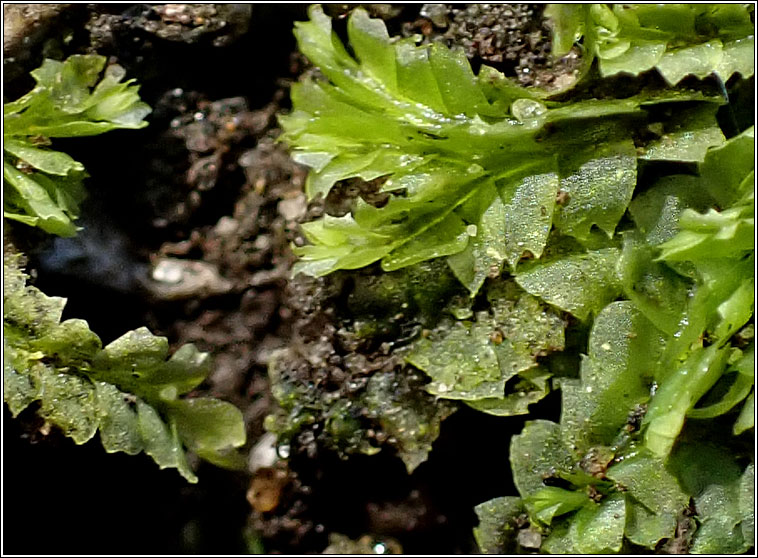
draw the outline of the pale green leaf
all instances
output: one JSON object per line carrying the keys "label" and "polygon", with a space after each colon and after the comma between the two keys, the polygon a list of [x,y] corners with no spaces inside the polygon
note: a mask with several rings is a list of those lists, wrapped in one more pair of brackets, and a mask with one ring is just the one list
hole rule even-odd
{"label": "pale green leaf", "polygon": [[177,468],[180,473],[188,482],[197,483],[197,478],[187,464],[182,447],[177,435],[163,421],[155,409],[140,400],[136,400],[139,431],[144,444],[144,451],[153,458],[160,468]]}
{"label": "pale green leaf", "polygon": [[636,154],[633,142],[628,141],[591,148],[591,153],[570,154],[560,162],[561,176],[560,188],[568,197],[567,202],[555,209],[554,225],[561,233],[581,239],[587,238],[591,225],[596,225],[610,237],[614,233],[616,225],[626,210],[636,184]]}
{"label": "pale green leaf", "polygon": [[28,164],[44,172],[56,175],[65,176],[73,172],[83,172],[84,168],[82,164],[76,161],[68,155],[64,153],[36,147],[25,141],[20,141],[5,137],[3,149]]}
{"label": "pale green leaf", "polygon": [[516,282],[529,293],[583,320],[596,313],[620,293],[620,286],[616,276],[615,267],[619,257],[619,250],[611,248],[584,253],[580,253],[549,261],[540,262],[520,268],[516,275]]}
{"label": "pale green leaf", "polygon": [[130,396],[120,392],[114,385],[103,382],[94,382],[99,423],[100,438],[106,452],[111,453],[122,451],[130,455],[136,455],[144,449],[142,438],[140,434],[136,410],[136,398],[130,400]]}
{"label": "pale green leaf", "polygon": [[686,162],[703,162],[709,149],[720,146],[726,141],[716,120],[716,113],[719,106],[714,103],[703,103],[702,105],[676,112],[672,118],[665,125],[662,137],[647,144],[640,158],[647,160],[664,160]]}
{"label": "pale green leaf", "polygon": [[534,493],[543,487],[542,479],[562,472],[569,472],[575,459],[564,444],[560,425],[549,421],[538,420],[528,422],[520,434],[512,438],[509,452],[514,483],[520,495],[526,497]]}
{"label": "pale green leaf", "polygon": [[741,434],[747,430],[754,428],[755,415],[754,390],[746,399],[744,404],[736,421],[733,428],[733,433],[737,435]]}
{"label": "pale green leaf", "polygon": [[39,394],[41,405],[39,414],[60,428],[66,436],[70,437],[78,444],[82,444],[90,440],[95,434],[99,425],[94,387],[89,380],[75,375],[57,372],[47,367],[43,366],[36,369],[40,383]]}

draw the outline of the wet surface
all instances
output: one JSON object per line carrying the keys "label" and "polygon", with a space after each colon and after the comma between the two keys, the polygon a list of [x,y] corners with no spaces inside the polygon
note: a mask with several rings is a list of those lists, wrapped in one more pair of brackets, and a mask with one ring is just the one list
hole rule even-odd
{"label": "wet surface", "polygon": [[[308,66],[293,52],[292,21],[305,18],[305,5],[131,5],[74,5],[19,64],[28,71],[51,53],[96,52],[114,57],[142,86],[141,97],[153,107],[149,128],[55,143],[87,167],[89,195],[79,224],[85,228],[76,238],[48,240],[17,227],[10,234],[27,253],[40,290],[70,299],[63,318],[85,318],[106,344],[130,329],[146,325],[156,334],[167,336],[173,349],[188,341],[213,354],[214,370],[201,390],[230,401],[242,408],[251,448],[264,434],[264,418],[276,408],[267,368],[276,351],[296,349],[289,365],[335,393],[357,377],[360,394],[373,373],[399,373],[398,359],[380,343],[402,343],[420,325],[376,313],[381,300],[351,296],[377,287],[372,270],[345,286],[332,282],[290,281],[291,243],[299,238],[298,223],[321,214],[321,203],[307,203],[302,193],[306,171],[291,161],[278,137],[276,114],[288,109],[288,87]],[[471,553],[475,548],[471,530],[476,521],[472,507],[492,497],[514,493],[506,454],[510,436],[522,429],[523,419],[500,419],[463,408],[444,421],[429,460],[410,474],[374,418],[362,416],[363,432],[380,451],[377,455],[346,454],[311,429],[250,475],[199,464],[199,485],[188,485],[173,471],[161,471],[145,456],[106,455],[97,440],[79,447],[55,432],[44,435],[32,412],[12,421],[5,413],[5,507],[6,549],[12,553],[244,553],[257,540],[267,552],[320,552],[328,546],[331,532],[357,539],[367,533],[395,540],[409,553]],[[494,30],[481,8],[436,10],[419,6],[374,9],[397,33],[405,28],[463,46],[478,63],[489,62],[524,82],[524,69],[539,67],[547,77],[545,30],[537,24],[541,8],[514,7],[500,30]],[[361,324],[344,325],[351,311],[369,313],[381,326],[373,344],[353,345]],[[379,204],[373,185],[344,185],[344,195],[326,201],[337,214],[359,194]],[[545,417],[557,407],[551,393],[531,414]],[[23,91],[28,81],[20,75],[6,92]]]}

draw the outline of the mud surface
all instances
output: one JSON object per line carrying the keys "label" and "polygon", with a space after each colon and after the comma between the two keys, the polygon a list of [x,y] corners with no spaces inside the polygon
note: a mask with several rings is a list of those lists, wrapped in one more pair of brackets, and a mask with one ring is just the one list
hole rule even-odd
{"label": "mud surface", "polygon": [[[189,341],[214,355],[214,371],[202,389],[243,409],[251,448],[264,437],[264,418],[276,409],[267,371],[272,355],[285,353],[284,370],[324,392],[346,397],[361,393],[372,373],[398,374],[398,358],[381,343],[402,344],[421,324],[403,318],[381,317],[387,329],[361,345],[349,312],[362,304],[350,295],[373,282],[371,271],[361,279],[289,280],[291,242],[298,242],[298,224],[324,212],[323,203],[307,203],[302,190],[306,175],[278,142],[277,114],[289,108],[288,87],[308,66],[295,51],[292,21],[305,19],[305,5],[110,5],[61,5],[57,24],[36,24],[24,55],[7,62],[6,101],[29,88],[27,72],[47,57],[93,52],[109,56],[142,84],[141,97],[154,108],[148,128],[56,143],[87,167],[89,196],[79,223],[85,229],[74,239],[48,239],[17,227],[8,234],[29,256],[39,289],[70,300],[63,318],[85,318],[105,343],[142,324],[168,338],[173,348]],[[174,471],[161,471],[145,456],[106,455],[97,440],[79,448],[55,432],[44,434],[31,411],[12,421],[5,410],[5,542],[8,553],[169,553],[322,552],[339,533],[369,543],[398,544],[408,553],[473,553],[474,504],[513,492],[507,457],[509,437],[523,428],[522,419],[502,420],[463,408],[444,421],[429,460],[409,475],[397,452],[403,449],[371,416],[358,417],[368,445],[381,450],[377,455],[349,454],[320,435],[328,417],[317,418],[315,427],[294,439],[286,455],[263,457],[251,473],[232,473],[198,463],[199,485],[187,485]],[[414,33],[463,47],[475,66],[485,62],[528,85],[549,85],[572,68],[570,60],[555,67],[547,56],[550,44],[539,6],[495,5],[489,9],[456,5],[374,5],[372,13],[386,19],[391,33]],[[346,212],[352,195],[381,204],[370,184],[348,185],[326,202],[330,213]],[[557,407],[552,394],[533,410],[546,417]],[[333,15],[345,14],[347,6],[330,5]]]}

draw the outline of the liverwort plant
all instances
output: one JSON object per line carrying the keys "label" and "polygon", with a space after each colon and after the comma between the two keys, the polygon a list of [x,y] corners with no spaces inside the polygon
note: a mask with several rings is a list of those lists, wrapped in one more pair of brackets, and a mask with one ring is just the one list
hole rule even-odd
{"label": "liverwort plant", "polygon": [[[754,404],[754,136],[752,127],[727,140],[717,120],[718,107],[729,100],[691,89],[642,90],[625,99],[551,100],[546,93],[520,88],[486,65],[475,75],[463,54],[438,44],[417,44],[418,38],[391,38],[382,22],[355,8],[347,23],[348,46],[344,45],[319,7],[313,6],[309,21],[295,24],[299,48],[322,72],[292,87],[293,112],[280,120],[295,159],[311,168],[306,188],[309,197],[324,196],[343,179],[374,181],[387,196],[384,205],[358,200],[344,217],[325,216],[302,226],[309,244],[294,249],[300,257],[294,271],[318,276],[377,263],[387,272],[441,257],[472,296],[470,308],[449,308],[455,318],[417,338],[404,358],[431,378],[424,389],[441,399],[459,400],[481,411],[502,416],[523,414],[552,387],[562,390],[561,421],[531,420],[509,446],[513,480],[520,495],[497,498],[476,507],[481,522],[475,534],[483,552],[510,552],[529,547],[552,553],[611,553],[658,549],[713,553],[745,552],[753,544],[753,468],[744,433],[753,428]],[[627,5],[555,6],[548,9],[555,31],[554,50],[562,55],[583,37],[584,76],[597,58],[601,76],[659,71],[671,87],[687,76],[753,76],[751,7],[740,5]],[[561,360],[569,350],[579,353],[573,367]]]}
{"label": "liverwort plant", "polygon": [[575,42],[581,39],[584,59],[583,70],[587,72],[595,59],[599,59],[599,69],[602,76],[610,76],[622,73],[636,75],[654,68],[672,85],[691,75],[703,78],[714,72],[725,82],[737,71],[746,79],[754,74],[754,24],[751,18],[754,11],[754,4],[713,4],[699,3],[679,4],[606,4],[551,4],[546,9],[545,15],[552,23],[554,30],[553,53],[559,57],[567,54]]}
{"label": "liverwort plant", "polygon": [[[129,332],[104,347],[87,322],[77,319],[61,320],[65,299],[50,297],[27,283],[28,277],[21,269],[21,256],[6,250],[3,262],[3,369],[4,399],[14,417],[34,404],[42,417],[81,445],[98,434],[106,452],[148,453],[161,468],[176,468],[190,483],[198,480],[186,461],[185,448],[216,465],[234,468],[244,467],[244,456],[235,450],[245,443],[246,436],[241,412],[231,404],[209,397],[180,398],[200,386],[210,372],[210,358],[188,343],[169,356],[168,339],[152,335],[145,327]],[[78,205],[84,197],[83,179],[87,176],[83,165],[66,154],[48,148],[49,138],[89,136],[120,128],[137,129],[145,126],[150,107],[140,100],[134,80],[121,83],[126,71],[118,65],[109,66],[100,80],[106,57],[91,55],[74,55],[62,62],[47,60],[32,74],[38,85],[18,100],[4,105],[4,217],[61,236],[74,236]]]}
{"label": "liverwort plant", "polygon": [[117,65],[109,65],[100,79],[107,58],[96,55],[74,55],[62,62],[46,59],[42,66],[30,73],[37,83],[34,89],[16,101],[4,104],[3,132],[5,160],[4,165],[4,217],[62,236],[73,236],[77,230],[73,222],[78,215],[78,206],[84,197],[83,180],[86,176],[84,166],[66,154],[49,148],[50,138],[90,136],[121,128],[138,129],[148,125],[144,118],[152,109],[141,101],[134,80],[123,81],[125,70]]}

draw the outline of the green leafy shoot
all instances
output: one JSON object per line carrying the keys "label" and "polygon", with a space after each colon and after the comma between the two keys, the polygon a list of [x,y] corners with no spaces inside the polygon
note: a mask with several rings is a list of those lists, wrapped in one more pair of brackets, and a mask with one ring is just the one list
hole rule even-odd
{"label": "green leafy shoot", "polygon": [[167,338],[153,336],[145,327],[131,331],[104,347],[85,321],[77,319],[61,320],[65,299],[48,297],[34,287],[26,285],[27,277],[18,267],[17,256],[7,253],[4,257],[4,399],[14,417],[37,401],[39,414],[78,444],[86,443],[99,431],[101,443],[107,452],[123,452],[132,455],[144,452],[152,457],[161,468],[175,468],[190,482],[198,481],[186,460],[184,447],[214,464],[234,468],[244,467],[244,457],[234,450],[245,444],[245,429],[240,411],[229,403],[208,397],[180,398],[200,385],[210,371],[209,354],[198,352],[193,345],[184,345],[170,357]]}
{"label": "green leafy shoot", "polygon": [[49,138],[91,136],[120,128],[137,129],[148,125],[143,119],[152,109],[140,100],[134,80],[121,82],[126,72],[118,65],[109,65],[100,79],[106,59],[97,55],[74,55],[62,62],[46,59],[41,67],[30,73],[37,83],[34,89],[16,101],[4,104],[4,217],[62,236],[72,236],[77,232],[73,221],[77,218],[79,205],[85,195],[83,180],[87,175],[83,165],[66,154],[49,148]]}
{"label": "green leafy shoot", "polygon": [[[348,179],[376,181],[387,196],[384,205],[359,201],[342,217],[327,216],[302,226],[309,244],[297,248],[296,272],[318,275],[380,263],[387,272],[441,257],[470,295],[470,305],[451,300],[444,315],[412,344],[405,361],[430,377],[425,389],[440,400],[454,400],[499,417],[524,414],[553,387],[562,390],[561,422],[531,421],[511,440],[510,459],[517,496],[500,497],[476,507],[481,522],[474,534],[484,552],[512,553],[539,547],[540,552],[584,554],[620,552],[636,547],[726,553],[747,551],[754,524],[744,487],[753,474],[735,451],[754,424],[754,344],[748,331],[754,312],[754,136],[752,127],[727,141],[715,116],[721,101],[690,91],[642,92],[628,99],[555,102],[531,91],[516,88],[490,67],[474,74],[462,53],[438,45],[417,45],[412,38],[390,38],[384,24],[356,8],[347,23],[348,46],[344,45],[319,7],[313,6],[309,21],[295,24],[300,50],[321,70],[322,78],[310,77],[292,88],[293,112],[280,120],[295,160],[310,167],[307,196],[326,196],[337,182]],[[556,55],[564,54],[583,36],[585,74],[596,57],[603,76],[657,69],[672,86],[687,76],[753,76],[751,8],[744,5],[619,5],[551,5]],[[721,473],[707,477],[706,465],[710,451],[721,451]],[[560,350],[578,347],[582,354],[576,362],[560,364]],[[725,435],[718,417],[725,417],[734,436]],[[686,459],[698,462],[688,472]]]}
{"label": "green leafy shoot", "polygon": [[605,77],[622,73],[635,75],[656,68],[669,84],[674,85],[690,74],[702,79],[713,73],[725,82],[736,72],[746,79],[754,75],[754,24],[750,19],[755,7],[750,4],[550,4],[544,14],[551,20],[553,28],[553,54],[558,57],[566,55],[575,42],[583,38],[584,74],[596,57],[599,61],[600,74]]}
{"label": "green leafy shoot", "polygon": [[[754,312],[754,220],[753,161],[754,135],[751,127],[721,147],[710,151],[701,166],[699,179],[694,183],[687,179],[688,184],[709,192],[724,208],[719,211],[711,208],[705,214],[686,207],[679,215],[678,232],[659,245],[659,259],[686,270],[695,278],[695,289],[678,318],[678,322],[661,364],[660,387],[645,418],[647,426],[646,445],[656,454],[663,456],[668,454],[688,414],[699,399],[711,389],[726,371],[730,356],[729,339],[750,320]],[[723,408],[725,412],[749,394],[749,384],[741,379],[728,397],[735,399]],[[706,348],[702,345],[705,337],[712,343]]]}
{"label": "green leafy shoot", "polygon": [[[371,19],[360,7],[352,12],[347,26],[353,58],[332,30],[331,22],[318,5],[312,7],[309,21],[297,23],[295,33],[301,50],[319,69],[326,79],[309,78],[292,88],[293,112],[280,120],[295,160],[312,168],[306,186],[308,197],[325,196],[336,182],[350,178],[381,179],[390,199],[380,208],[359,200],[351,213],[339,218],[328,215],[302,226],[309,244],[294,248],[300,259],[293,272],[320,276],[338,269],[355,269],[379,261],[386,272],[433,258],[446,257],[455,275],[475,296],[487,276],[507,264],[514,270],[522,258],[540,258],[552,229],[586,243],[594,225],[611,237],[626,210],[636,182],[637,152],[632,140],[632,130],[647,123],[646,107],[663,101],[706,100],[701,94],[673,92],[657,96],[646,94],[623,100],[593,100],[569,104],[539,102],[527,91],[503,85],[506,79],[490,68],[475,76],[463,54],[438,44],[418,46],[410,39],[390,39],[382,21]],[[710,145],[720,141],[711,133],[716,121],[713,112],[698,114],[697,127],[710,133]]]}
{"label": "green leafy shoot", "polygon": [[[677,527],[687,516],[691,500],[695,500],[696,520],[689,528],[695,532],[691,549],[701,548],[714,553],[744,552],[751,544],[740,529],[749,534],[752,512],[738,506],[742,478],[752,474],[752,465],[744,472],[728,447],[711,447],[702,443],[703,437],[712,437],[715,432],[698,430],[684,435],[668,461],[639,445],[635,432],[636,414],[651,402],[647,366],[665,346],[665,336],[650,335],[655,329],[629,300],[611,303],[596,319],[590,336],[590,355],[583,361],[580,380],[562,379],[563,409],[560,424],[542,420],[528,422],[521,434],[511,439],[510,455],[513,479],[521,497],[496,498],[477,507],[481,522],[476,534],[483,552],[500,553],[518,548],[519,535],[512,525],[518,513],[528,515],[531,530],[541,534],[540,552],[582,554],[617,553],[628,543],[652,549],[674,539]],[[702,447],[704,454],[695,455]],[[715,462],[717,471],[710,472]]]}

